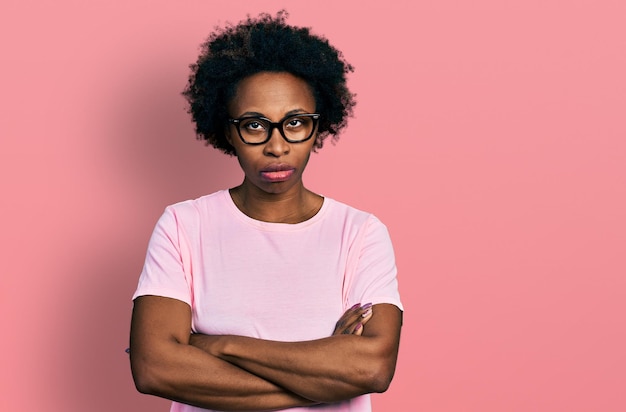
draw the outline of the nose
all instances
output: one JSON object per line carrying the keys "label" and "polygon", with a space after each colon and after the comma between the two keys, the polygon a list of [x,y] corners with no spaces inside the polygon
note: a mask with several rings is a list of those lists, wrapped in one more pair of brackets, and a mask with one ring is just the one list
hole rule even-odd
{"label": "nose", "polygon": [[271,131],[270,139],[265,143],[264,148],[264,154],[268,156],[279,157],[288,154],[290,149],[290,144],[284,139],[279,130],[275,126]]}

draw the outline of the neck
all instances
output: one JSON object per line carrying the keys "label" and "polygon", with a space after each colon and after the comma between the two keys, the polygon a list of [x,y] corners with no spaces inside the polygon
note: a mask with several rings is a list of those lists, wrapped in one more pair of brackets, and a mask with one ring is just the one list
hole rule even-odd
{"label": "neck", "polygon": [[323,202],[323,198],[307,189],[301,184],[285,193],[268,193],[251,187],[245,182],[240,186],[230,189],[230,193],[233,201],[240,211],[250,217],[256,220],[274,223],[300,223],[309,219],[315,215],[321,207]]}

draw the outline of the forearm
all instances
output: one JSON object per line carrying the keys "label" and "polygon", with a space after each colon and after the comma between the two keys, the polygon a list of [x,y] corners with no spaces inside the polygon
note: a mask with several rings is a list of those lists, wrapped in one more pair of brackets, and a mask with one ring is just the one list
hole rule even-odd
{"label": "forearm", "polygon": [[392,350],[387,354],[374,337],[347,335],[338,335],[327,338],[303,342],[277,342],[238,336],[194,337],[193,344],[206,350],[218,357],[279,385],[303,397],[320,402],[334,402],[351,398],[366,393],[384,391],[391,379],[395,365],[395,354]]}
{"label": "forearm", "polygon": [[314,403],[282,388],[277,385],[225,361],[210,355],[190,345],[172,342],[169,349],[156,356],[139,355],[139,360],[131,359],[136,385],[141,392],[150,394],[205,408],[228,411],[273,410],[291,407],[310,405]]}
{"label": "forearm", "polygon": [[191,313],[189,305],[178,300],[155,296],[142,296],[135,300],[131,327],[130,354],[131,367],[136,387],[141,392],[150,394],[205,408],[228,411],[271,410],[311,404],[312,402],[284,389],[277,385],[190,345],[188,332],[190,327]]}

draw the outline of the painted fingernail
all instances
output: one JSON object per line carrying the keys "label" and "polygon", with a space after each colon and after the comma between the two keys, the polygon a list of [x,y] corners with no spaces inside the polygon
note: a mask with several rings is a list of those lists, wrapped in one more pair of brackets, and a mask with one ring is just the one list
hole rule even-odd
{"label": "painted fingernail", "polygon": [[360,307],[360,303],[358,303],[354,305],[349,309],[352,310],[353,310],[359,307]]}
{"label": "painted fingernail", "polygon": [[365,318],[369,316],[372,312],[372,311],[373,310],[370,309],[366,310],[366,311],[362,313],[362,317]]}
{"label": "painted fingernail", "polygon": [[372,303],[368,303],[364,305],[361,308],[361,309],[366,310],[372,307]]}
{"label": "painted fingernail", "polygon": [[361,324],[363,323],[358,323],[355,327],[355,332],[361,329],[363,325]]}

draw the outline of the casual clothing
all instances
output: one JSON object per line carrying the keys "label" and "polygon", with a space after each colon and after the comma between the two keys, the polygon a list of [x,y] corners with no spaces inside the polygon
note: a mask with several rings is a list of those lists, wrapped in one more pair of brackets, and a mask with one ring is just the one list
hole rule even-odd
{"label": "casual clothing", "polygon": [[[144,295],[155,295],[179,299],[192,307],[192,331],[211,335],[238,335],[278,341],[306,341],[330,336],[338,319],[346,309],[357,303],[389,303],[402,308],[398,293],[394,255],[386,227],[374,216],[327,198],[318,213],[309,220],[296,224],[271,223],[254,220],[241,212],[233,202],[228,191],[224,190],[196,199],[169,206],[158,222],[150,241],[146,260],[134,298]],[[369,394],[336,404],[289,410],[330,411],[371,411]],[[189,412],[206,410],[174,402],[171,410]]]}

